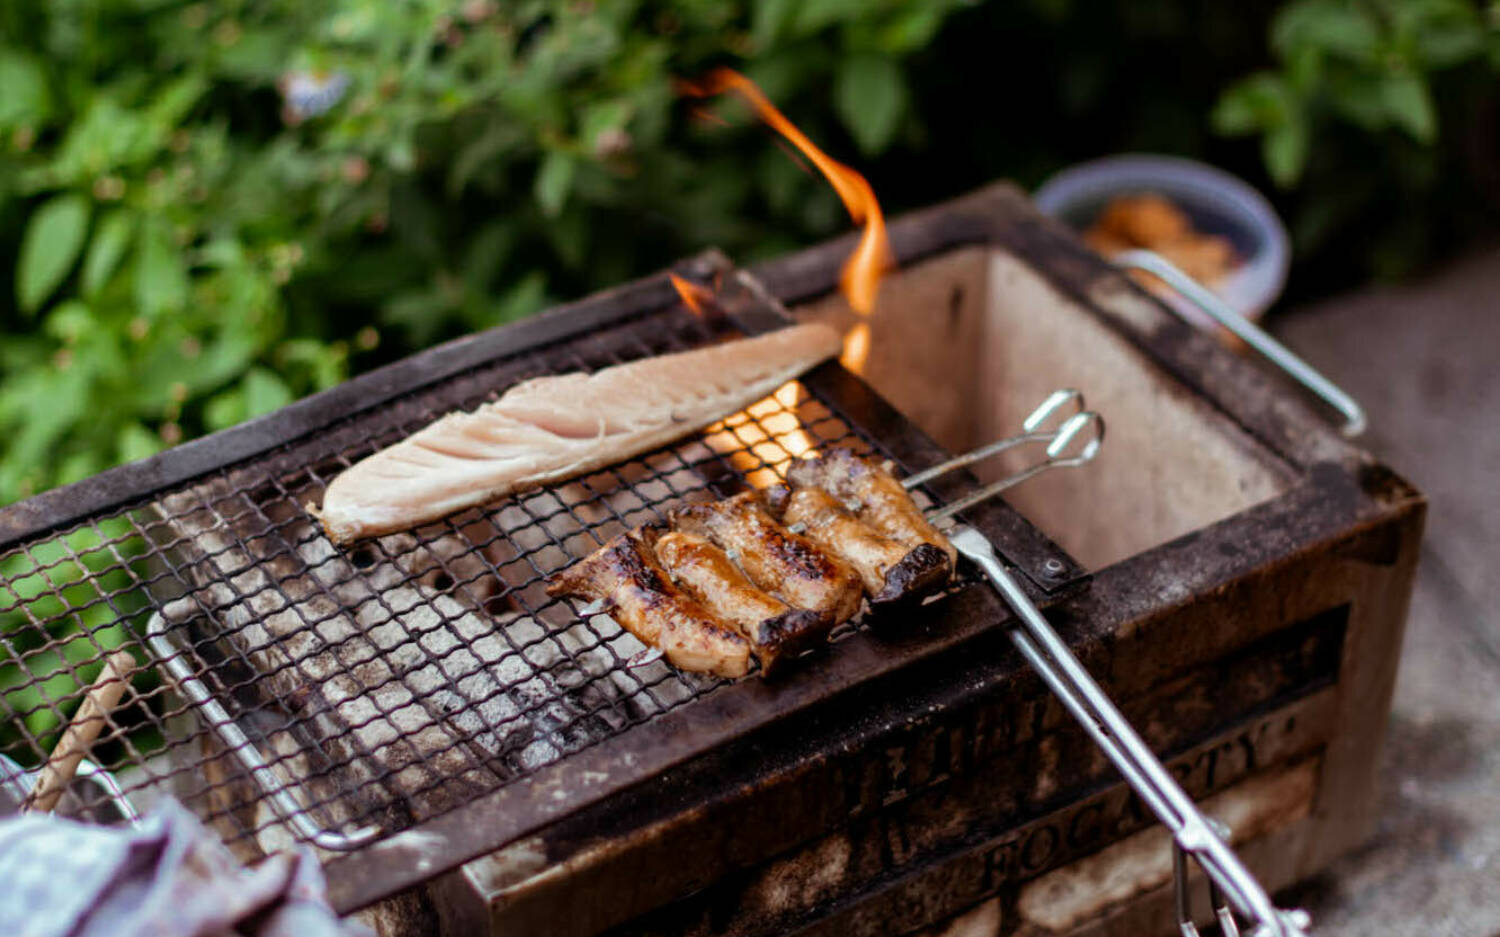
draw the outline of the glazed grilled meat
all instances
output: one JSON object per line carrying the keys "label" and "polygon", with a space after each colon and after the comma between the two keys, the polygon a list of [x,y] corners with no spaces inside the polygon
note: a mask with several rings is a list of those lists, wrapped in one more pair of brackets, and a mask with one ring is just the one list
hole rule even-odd
{"label": "glazed grilled meat", "polygon": [[746,638],[725,626],[715,616],[676,587],[639,531],[630,531],[617,536],[589,556],[553,576],[547,587],[550,595],[568,595],[611,603],[610,613],[619,624],[649,646],[660,648],[669,662],[684,670],[706,672],[729,678],[743,676],[749,669],[750,645]]}
{"label": "glazed grilled meat", "polygon": [[663,567],[682,590],[720,620],[732,626],[749,641],[763,671],[770,673],[782,658],[792,656],[822,641],[831,625],[823,616],[813,611],[795,608],[757,588],[734,564],[723,550],[703,537],[679,532],[661,533],[648,529],[645,533]]}
{"label": "glazed grilled meat", "polygon": [[886,464],[842,448],[793,463],[786,485],[764,495],[752,490],[719,501],[686,505],[671,513],[669,531],[652,526],[624,533],[549,581],[548,592],[608,602],[616,621],[645,643],[660,648],[671,663],[682,669],[738,678],[747,672],[753,654],[767,674],[798,653],[824,641],[833,626],[854,616],[867,595],[873,607],[930,595],[952,576],[956,554],[949,542],[926,519]]}
{"label": "glazed grilled meat", "polygon": [[805,536],[791,533],[772,516],[758,492],[745,492],[721,501],[689,505],[672,513],[673,526],[680,531],[705,537],[726,551],[758,588],[778,596],[790,606],[819,613],[830,626],[854,616],[862,599],[862,578],[849,564],[825,551]]}
{"label": "glazed grilled meat", "polygon": [[800,487],[792,489],[780,488],[771,493],[771,502],[787,526],[805,528],[806,536],[822,547],[843,559],[855,568],[863,581],[865,591],[872,604],[884,604],[927,594],[947,580],[951,569],[944,551],[929,543],[919,543],[914,547],[886,536],[856,516],[841,502],[822,488]]}
{"label": "glazed grilled meat", "polygon": [[956,566],[957,552],[947,538],[926,519],[907,491],[881,460],[860,455],[846,448],[831,448],[821,455],[794,461],[786,477],[793,488],[821,488],[852,507],[859,518],[887,537],[910,547],[928,544],[942,551],[946,558],[945,580]]}

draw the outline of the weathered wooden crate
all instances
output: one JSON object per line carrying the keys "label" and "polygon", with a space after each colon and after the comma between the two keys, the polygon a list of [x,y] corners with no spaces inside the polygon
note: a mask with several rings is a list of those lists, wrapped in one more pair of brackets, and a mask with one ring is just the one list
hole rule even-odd
{"label": "weathered wooden crate", "polygon": [[[1077,386],[1111,426],[1101,458],[1083,470],[1044,476],[964,515],[996,545],[1030,594],[1189,791],[1229,824],[1238,847],[1271,888],[1308,874],[1360,839],[1373,820],[1374,773],[1421,533],[1423,498],[1387,468],[1346,442],[1281,379],[1189,327],[1002,186],[897,220],[891,231],[901,261],[870,320],[855,320],[834,293],[848,238],[742,272],[716,254],[683,262],[678,271],[717,286],[717,312],[689,312],[662,275],[625,285],[530,320],[434,348],[250,423],[0,510],[1,599],[30,616],[10,640],[38,667],[63,633],[127,644],[168,679],[132,694],[120,718],[156,731],[149,754],[116,725],[95,757],[132,798],[171,789],[249,860],[296,842],[319,846],[336,906],[362,912],[389,934],[635,934],[912,933],[960,922],[978,934],[1135,934],[1170,931],[1165,836],[1006,640],[1007,609],[988,584],[968,575],[943,597],[884,622],[841,628],[835,647],[777,679],[730,682],[628,663],[639,648],[618,626],[546,596],[543,579],[626,526],[654,520],[683,498],[726,494],[777,471],[808,446],[851,445],[882,453],[908,472],[1012,431],[1052,388]],[[342,467],[457,407],[471,407],[524,377],[607,365],[776,326],[790,311],[863,332],[862,379],[830,363],[710,432],[596,473],[342,551],[328,543],[304,507]],[[63,719],[78,695],[38,681],[33,710],[4,709],[21,728],[3,751],[24,764],[46,757],[26,718],[45,707]],[[961,473],[927,485],[921,496],[940,503],[974,490],[981,480]]]}
{"label": "weathered wooden crate", "polygon": [[[1270,889],[1304,878],[1362,839],[1373,823],[1375,771],[1421,535],[1424,499],[1389,469],[1345,441],[1287,382],[1191,328],[1032,209],[1013,187],[1000,186],[896,220],[891,231],[902,267],[885,282],[876,314],[861,323],[833,293],[847,238],[763,265],[752,273],[798,316],[869,328],[864,379],[948,450],[960,451],[1010,432],[1051,388],[1077,386],[1109,421],[1104,455],[1086,470],[1046,475],[1006,496],[1014,507],[1092,573],[1047,595],[1048,615],[1189,791],[1232,828],[1235,845]],[[449,875],[432,887],[449,933],[894,934],[949,928],[972,934],[1171,934],[1169,839],[994,627],[934,658],[869,683],[796,720],[747,737]]]}

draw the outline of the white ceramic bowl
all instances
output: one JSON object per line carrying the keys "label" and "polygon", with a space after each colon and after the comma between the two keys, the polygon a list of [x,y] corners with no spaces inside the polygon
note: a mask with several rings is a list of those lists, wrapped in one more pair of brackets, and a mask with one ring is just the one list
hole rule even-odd
{"label": "white ceramic bowl", "polygon": [[1103,207],[1116,196],[1149,192],[1165,196],[1188,215],[1197,231],[1227,237],[1244,262],[1215,287],[1216,292],[1245,316],[1256,319],[1280,296],[1286,281],[1290,259],[1289,241],[1285,227],[1264,197],[1241,179],[1208,165],[1184,158],[1152,155],[1123,155],[1099,159],[1071,167],[1052,176],[1032,196],[1039,209],[1080,231],[1089,227]]}

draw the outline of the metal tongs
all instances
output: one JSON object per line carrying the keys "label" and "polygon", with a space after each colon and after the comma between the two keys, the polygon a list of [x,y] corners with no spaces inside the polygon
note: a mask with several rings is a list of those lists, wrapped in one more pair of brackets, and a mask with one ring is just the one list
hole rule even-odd
{"label": "metal tongs", "polygon": [[[1278,909],[1228,844],[1226,830],[1199,810],[1086,670],[998,558],[992,544],[977,529],[961,523],[946,532],[954,547],[983,571],[1021,622],[1008,633],[1019,650],[1114,764],[1142,800],[1173,834],[1176,911],[1182,937],[1198,937],[1189,901],[1187,858],[1194,858],[1209,878],[1210,901],[1223,937],[1239,937],[1236,913],[1255,924],[1250,937],[1305,937],[1310,921],[1306,911]],[[933,522],[944,520],[1010,487],[1053,468],[1080,466],[1096,457],[1103,442],[1103,420],[1084,408],[1083,396],[1076,390],[1054,391],[1023,423],[1024,433],[977,449],[907,478],[903,484],[909,489],[947,472],[1019,446],[1045,443],[1045,458],[952,503],[926,513]]]}
{"label": "metal tongs", "polygon": [[[1034,443],[1046,443],[1044,459],[926,514],[935,524],[1052,468],[1080,466],[1092,460],[1098,453],[1104,439],[1104,422],[1096,412],[1084,410],[1082,393],[1072,389],[1056,390],[1024,420],[1022,434],[995,441],[950,459],[904,479],[902,485],[909,490],[956,469],[987,459],[1007,450]],[[1047,429],[1048,423],[1060,414],[1066,414],[1056,429]],[[1078,453],[1068,455],[1076,439],[1082,441]]]}

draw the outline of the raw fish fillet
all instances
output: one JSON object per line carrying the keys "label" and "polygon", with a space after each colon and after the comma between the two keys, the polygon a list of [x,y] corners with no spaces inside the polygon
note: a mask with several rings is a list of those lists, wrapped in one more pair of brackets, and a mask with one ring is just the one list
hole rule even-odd
{"label": "raw fish fillet", "polygon": [[696,350],[654,357],[609,367],[592,374],[575,373],[537,378],[514,386],[498,400],[468,412],[453,412],[405,439],[362,460],[334,479],[316,513],[334,543],[343,543],[411,528],[515,491],[569,478],[665,445],[748,406],[816,364],[841,352],[841,337],[831,328],[818,324],[806,324]]}

